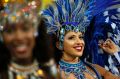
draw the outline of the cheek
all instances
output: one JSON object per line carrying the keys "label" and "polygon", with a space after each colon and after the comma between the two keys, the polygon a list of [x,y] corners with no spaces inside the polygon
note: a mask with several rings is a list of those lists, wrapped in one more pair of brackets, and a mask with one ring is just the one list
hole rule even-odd
{"label": "cheek", "polygon": [[30,43],[34,45],[35,43],[35,37],[33,32],[31,32],[26,35],[26,36]]}
{"label": "cheek", "polygon": [[73,47],[74,43],[73,41],[67,41],[63,43],[64,51],[71,51],[69,50]]}
{"label": "cheek", "polygon": [[85,43],[83,39],[81,43],[85,46]]}
{"label": "cheek", "polygon": [[3,38],[4,42],[6,45],[11,43],[14,39],[14,35],[3,34]]}
{"label": "cheek", "polygon": [[26,35],[26,39],[25,40],[29,45],[33,47],[35,44],[35,37],[33,33],[31,33],[33,32],[29,33]]}
{"label": "cheek", "polygon": [[31,39],[36,39],[34,37],[34,33],[32,32],[30,32],[26,34],[27,37]]}

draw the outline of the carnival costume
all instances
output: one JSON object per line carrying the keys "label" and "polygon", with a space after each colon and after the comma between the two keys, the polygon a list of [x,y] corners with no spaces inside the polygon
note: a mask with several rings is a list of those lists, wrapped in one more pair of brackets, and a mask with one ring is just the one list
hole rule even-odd
{"label": "carnival costume", "polygon": [[[42,11],[44,12],[40,13],[46,18],[46,22],[48,29],[48,33],[55,33],[59,39],[60,40],[60,44],[59,48],[63,48],[63,44],[65,32],[68,31],[81,32],[85,32],[86,27],[89,25],[89,21],[85,15],[87,14],[85,13],[88,3],[88,1],[86,0],[57,0],[55,3],[55,5],[49,7],[48,9]],[[94,78],[97,79],[101,79],[101,76],[100,75],[95,68],[91,65],[83,61],[82,60],[77,63],[71,64],[67,62],[63,61],[65,60],[60,60],[59,63],[60,67],[60,71],[64,71],[66,73],[64,74],[70,75],[68,74],[73,73],[77,79],[86,79],[84,73],[85,72],[89,74]],[[94,72],[93,74],[90,70],[89,71],[87,67],[90,67],[93,71]]]}
{"label": "carnival costume", "polygon": [[[0,15],[0,42],[1,42],[5,41],[2,38],[2,32],[6,31],[7,30],[3,27],[7,25],[5,24],[12,24],[21,22],[25,22],[23,23],[26,24],[29,28],[29,25],[33,25],[34,28],[37,28],[38,24],[40,20],[39,14],[40,4],[38,7],[38,3],[34,0],[31,1],[25,0],[21,3],[17,2],[18,0],[14,2],[10,2],[6,3],[3,10],[1,10]],[[6,78],[5,79],[7,78],[10,79],[44,79],[43,76],[44,75],[45,77],[45,75],[44,71],[40,68],[40,63],[37,63],[39,62],[35,59],[34,59],[32,64],[30,65],[24,66],[14,63],[16,62],[10,61],[10,63],[8,65],[8,69],[7,74],[2,74],[1,76],[1,71],[0,74],[0,79],[4,79],[2,76],[3,75],[5,75]],[[9,26],[7,27],[11,27],[13,26]],[[37,35],[36,32],[35,35]]]}
{"label": "carnival costume", "polygon": [[4,5],[4,9],[0,11],[0,17],[1,15],[0,20],[0,38],[2,42],[2,39],[1,32],[4,31],[4,27],[6,23],[10,24],[19,22],[24,21],[27,23],[31,23],[36,29],[38,24],[39,20],[38,22],[39,16],[39,12],[38,14],[39,10],[37,9],[39,9],[38,5],[34,0],[32,1],[26,0],[24,1],[19,1],[21,2],[17,1],[13,1],[12,3],[12,1],[5,4]]}
{"label": "carnival costume", "polygon": [[[91,17],[93,18],[91,24],[88,28],[89,28],[86,35],[87,39],[86,37],[87,42],[86,45],[87,43],[87,48],[90,48],[86,51],[90,51],[89,54],[92,59],[91,63],[98,64],[103,67],[110,71],[114,74],[120,76],[120,69],[119,71],[120,65],[120,52],[117,52],[113,55],[109,55],[104,53],[104,52],[98,45],[99,42],[97,41],[101,40],[105,41],[108,38],[112,39],[115,43],[115,44],[119,46],[118,49],[120,46],[120,0],[107,0],[103,1],[99,0],[93,0],[94,2],[90,4],[91,5],[89,9],[87,10],[90,10],[92,16]],[[97,4],[92,4],[95,3]],[[92,9],[94,10],[91,10]]]}

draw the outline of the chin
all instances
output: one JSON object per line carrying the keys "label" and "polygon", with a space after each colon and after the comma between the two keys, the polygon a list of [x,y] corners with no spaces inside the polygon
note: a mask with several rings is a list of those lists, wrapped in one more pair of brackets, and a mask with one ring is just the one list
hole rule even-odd
{"label": "chin", "polygon": [[15,58],[20,59],[26,59],[30,57],[23,56],[19,56]]}
{"label": "chin", "polygon": [[27,59],[31,58],[31,55],[26,53],[27,54],[20,54],[17,56],[15,57],[18,59]]}
{"label": "chin", "polygon": [[72,56],[77,57],[81,57],[83,55],[79,54],[75,54]]}
{"label": "chin", "polygon": [[76,56],[79,57],[80,57],[84,54],[81,52],[80,51],[79,54],[77,52]]}
{"label": "chin", "polygon": [[23,60],[24,63],[24,60],[28,60],[30,58],[28,57],[18,57],[15,59],[19,60]]}
{"label": "chin", "polygon": [[83,56],[80,54],[81,55],[76,55],[79,57]]}

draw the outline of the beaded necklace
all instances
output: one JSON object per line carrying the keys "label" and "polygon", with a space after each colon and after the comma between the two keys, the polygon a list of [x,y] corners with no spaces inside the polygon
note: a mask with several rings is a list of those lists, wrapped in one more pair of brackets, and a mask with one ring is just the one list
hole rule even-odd
{"label": "beaded necklace", "polygon": [[65,60],[60,60],[59,63],[60,67],[60,71],[64,71],[65,73],[66,75],[67,73],[67,77],[70,73],[73,73],[77,79],[88,79],[86,78],[85,77],[84,72],[85,72],[91,75],[93,78],[98,79],[97,76],[87,69],[85,65],[82,61],[80,61],[77,63],[70,63],[63,61]]}
{"label": "beaded necklace", "polygon": [[41,79],[41,76],[43,76],[43,72],[40,68],[39,70],[39,65],[37,61],[34,61],[33,64],[32,64],[28,66],[22,66],[17,64],[13,62],[11,62],[11,64],[9,66],[8,75],[9,79]]}

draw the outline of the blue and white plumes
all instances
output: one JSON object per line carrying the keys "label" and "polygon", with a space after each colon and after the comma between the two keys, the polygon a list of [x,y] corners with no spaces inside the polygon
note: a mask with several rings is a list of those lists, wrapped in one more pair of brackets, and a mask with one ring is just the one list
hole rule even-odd
{"label": "blue and white plumes", "polygon": [[[56,31],[60,31],[60,29],[63,28],[68,31],[69,30],[75,30],[77,31],[78,29],[82,31],[83,31],[83,30],[88,23],[87,23],[88,21],[86,16],[85,15],[85,11],[87,7],[88,1],[84,0],[58,0],[54,3],[56,4],[51,6],[50,7],[42,12],[42,15],[45,16],[45,17],[47,21],[46,21],[48,28],[48,33],[52,33],[50,32],[54,33]],[[64,32],[63,29],[62,30],[61,32]],[[75,29],[78,28],[77,30]]]}
{"label": "blue and white plumes", "polygon": [[120,8],[120,0],[90,0],[89,5],[88,3],[89,7],[86,14],[87,14],[88,18],[90,19],[94,18],[92,17],[106,10],[115,9],[116,8]]}
{"label": "blue and white plumes", "polygon": [[[89,46],[87,47],[91,49],[87,50],[89,51],[88,53],[92,55],[92,63],[98,64],[104,67],[108,70],[112,72],[113,74],[120,75],[120,73],[118,69],[117,70],[117,66],[120,66],[120,52],[116,52],[113,56],[105,53],[102,52],[104,51],[101,51],[98,45],[99,41],[98,43],[99,40],[103,40],[103,41],[107,39],[107,38],[111,38],[115,43],[116,45],[120,46],[120,36],[119,38],[120,34],[120,8],[115,8],[117,9],[112,9],[106,10],[100,13],[99,13],[95,16],[94,17],[94,23],[92,20],[93,25],[90,26],[89,29],[86,30],[89,30],[88,33],[86,32],[87,34],[86,35],[87,39],[86,37],[87,43],[85,43]],[[101,60],[103,61],[100,61]]]}

